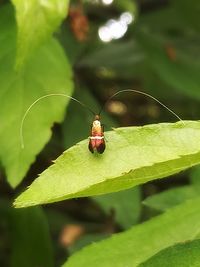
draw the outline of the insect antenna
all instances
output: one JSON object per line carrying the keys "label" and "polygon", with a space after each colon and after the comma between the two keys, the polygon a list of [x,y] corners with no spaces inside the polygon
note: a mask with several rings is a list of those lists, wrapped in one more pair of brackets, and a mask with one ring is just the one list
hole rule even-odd
{"label": "insect antenna", "polygon": [[96,115],[96,113],[86,105],[82,102],[71,96],[65,94],[59,93],[51,93],[53,94],[49,94],[42,96],[34,101],[27,109],[25,112],[23,117],[21,121],[20,128],[20,138],[21,148],[24,149],[24,143],[23,132],[23,128],[24,122],[28,114],[35,104],[37,104],[40,100],[53,96],[60,96],[68,98],[78,103],[82,106],[88,110],[94,115]]}
{"label": "insect antenna", "polygon": [[100,115],[102,111],[103,111],[110,100],[119,94],[126,92],[132,92],[140,94],[148,97],[152,99],[158,103],[172,114],[179,120],[184,123],[182,119],[172,110],[169,108],[164,104],[156,98],[149,94],[138,90],[130,89],[123,89],[125,90],[121,90],[117,92],[108,98],[105,103],[100,110],[99,115]]}

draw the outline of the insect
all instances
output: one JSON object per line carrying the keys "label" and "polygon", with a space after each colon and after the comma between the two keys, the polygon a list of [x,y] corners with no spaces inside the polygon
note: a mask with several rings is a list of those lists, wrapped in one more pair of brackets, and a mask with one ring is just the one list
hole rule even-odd
{"label": "insect", "polygon": [[91,135],[89,137],[89,143],[88,147],[90,151],[90,152],[94,153],[95,148],[97,152],[101,154],[104,152],[105,148],[104,132],[104,128],[102,124],[101,126],[100,116],[99,115],[95,115],[94,121],[93,121],[91,129]]}
{"label": "insect", "polygon": [[20,127],[20,133],[21,147],[24,148],[23,127],[25,119],[29,112],[36,103],[45,98],[47,98],[53,96],[60,96],[68,98],[78,103],[88,110],[94,115],[94,119],[91,126],[91,130],[89,138],[89,142],[88,147],[90,152],[93,153],[96,151],[97,153],[102,154],[104,151],[106,147],[104,135],[104,128],[101,122],[100,116],[102,111],[110,100],[119,94],[127,92],[132,92],[144,95],[152,99],[158,103],[166,109],[177,118],[181,121],[183,120],[173,111],[164,104],[154,97],[149,94],[146,93],[138,90],[130,89],[124,89],[126,90],[121,90],[117,92],[110,97],[108,99],[105,103],[101,109],[98,114],[97,114],[85,104],[75,98],[65,94],[60,93],[48,94],[41,97],[34,101],[29,107],[26,111],[22,119]]}

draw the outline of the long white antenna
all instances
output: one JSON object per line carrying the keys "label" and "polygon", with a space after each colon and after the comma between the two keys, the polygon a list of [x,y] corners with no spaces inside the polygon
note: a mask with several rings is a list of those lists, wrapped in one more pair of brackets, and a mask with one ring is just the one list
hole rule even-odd
{"label": "long white antenna", "polygon": [[152,99],[158,103],[166,109],[177,118],[184,124],[183,120],[172,110],[166,106],[166,105],[161,102],[156,98],[152,96],[151,95],[141,91],[132,89],[123,89],[125,90],[121,90],[117,92],[110,97],[108,99],[105,103],[103,107],[101,109],[99,113],[100,115],[102,111],[106,105],[112,98],[121,93],[126,92],[133,92],[144,95]]}
{"label": "long white antenna", "polygon": [[[93,115],[96,115],[95,112],[83,103],[75,98],[65,94],[59,93],[51,93],[53,94],[48,94],[41,97],[37,99],[29,106],[24,115],[21,121],[20,128],[20,136],[21,148],[24,149],[24,148],[23,127],[25,119],[30,111],[36,103],[45,98],[47,98],[53,96],[60,96],[68,98],[78,103],[89,110]],[[126,90],[121,90],[117,92],[110,97],[108,99],[103,106],[100,111],[99,114],[100,115],[106,105],[112,98],[121,93],[126,92],[133,92],[144,95],[152,99],[158,103],[166,109],[177,118],[184,124],[183,120],[172,110],[169,108],[164,104],[154,97],[149,94],[146,93],[138,90],[130,89],[124,89]]]}
{"label": "long white antenna", "polygon": [[75,98],[72,97],[68,95],[60,93],[51,93],[53,94],[48,94],[41,97],[36,100],[29,106],[24,115],[21,121],[20,128],[20,136],[21,148],[24,149],[24,143],[23,132],[23,128],[24,122],[29,112],[33,107],[36,103],[45,98],[47,98],[53,96],[62,96],[70,99],[73,100],[89,110],[94,116],[96,114],[88,107],[83,103]]}

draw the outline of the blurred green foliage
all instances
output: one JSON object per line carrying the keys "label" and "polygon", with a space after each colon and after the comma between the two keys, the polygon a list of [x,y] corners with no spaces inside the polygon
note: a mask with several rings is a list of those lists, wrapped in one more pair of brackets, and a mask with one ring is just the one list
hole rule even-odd
{"label": "blurred green foliage", "polygon": [[[199,119],[200,83],[200,58],[199,54],[200,40],[199,36],[200,26],[199,14],[200,4],[199,0],[138,0],[115,0],[109,5],[103,4],[103,0],[94,1],[90,0],[75,1],[61,0],[48,1],[36,0],[0,0],[0,96],[1,100],[0,117],[0,179],[1,183],[0,192],[0,266],[61,266],[72,253],[73,257],[64,266],[80,266],[80,258],[87,266],[93,260],[102,266],[134,266],[146,260],[143,266],[159,266],[169,262],[182,267],[189,258],[194,267],[198,262],[199,240],[177,246],[175,242],[183,242],[198,237],[200,228],[199,221],[199,190],[200,172],[198,167],[168,179],[152,182],[138,188],[93,198],[87,198],[64,201],[44,207],[29,208],[15,211],[12,205],[13,199],[29,185],[37,175],[50,166],[52,161],[65,150],[88,136],[92,119],[92,115],[76,103],[57,97],[46,99],[36,104],[26,118],[23,131],[25,144],[25,150],[21,149],[19,131],[23,115],[32,102],[45,94],[54,93],[63,93],[74,96],[97,112],[110,96],[118,90],[130,88],[145,91],[162,101],[182,118],[192,120]],[[171,115],[151,100],[142,96],[130,93],[126,93],[115,98],[107,104],[101,118],[106,130],[118,126],[129,126],[176,120]],[[110,19],[118,21],[126,11],[132,16],[132,23],[127,25],[127,31],[119,38],[104,43],[98,35],[100,27],[108,25]],[[91,244],[120,231],[125,231],[97,244]],[[54,192],[56,192],[59,181],[53,180]],[[91,243],[88,249],[75,253],[80,249]],[[39,198],[43,198],[44,191],[38,191]],[[119,36],[119,29],[115,25],[115,35]],[[48,191],[48,183],[43,184]],[[156,213],[157,217],[149,220]],[[187,255],[188,248],[192,253]]]}

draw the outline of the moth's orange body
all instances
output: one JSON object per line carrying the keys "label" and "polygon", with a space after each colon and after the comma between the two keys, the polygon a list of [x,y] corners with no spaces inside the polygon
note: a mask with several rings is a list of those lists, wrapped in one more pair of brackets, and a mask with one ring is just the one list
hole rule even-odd
{"label": "moth's orange body", "polygon": [[91,134],[89,138],[89,149],[93,154],[95,150],[99,153],[102,154],[104,152],[105,148],[104,131],[103,126],[102,126],[100,121],[100,117],[99,115],[95,115],[95,118],[91,127]]}

